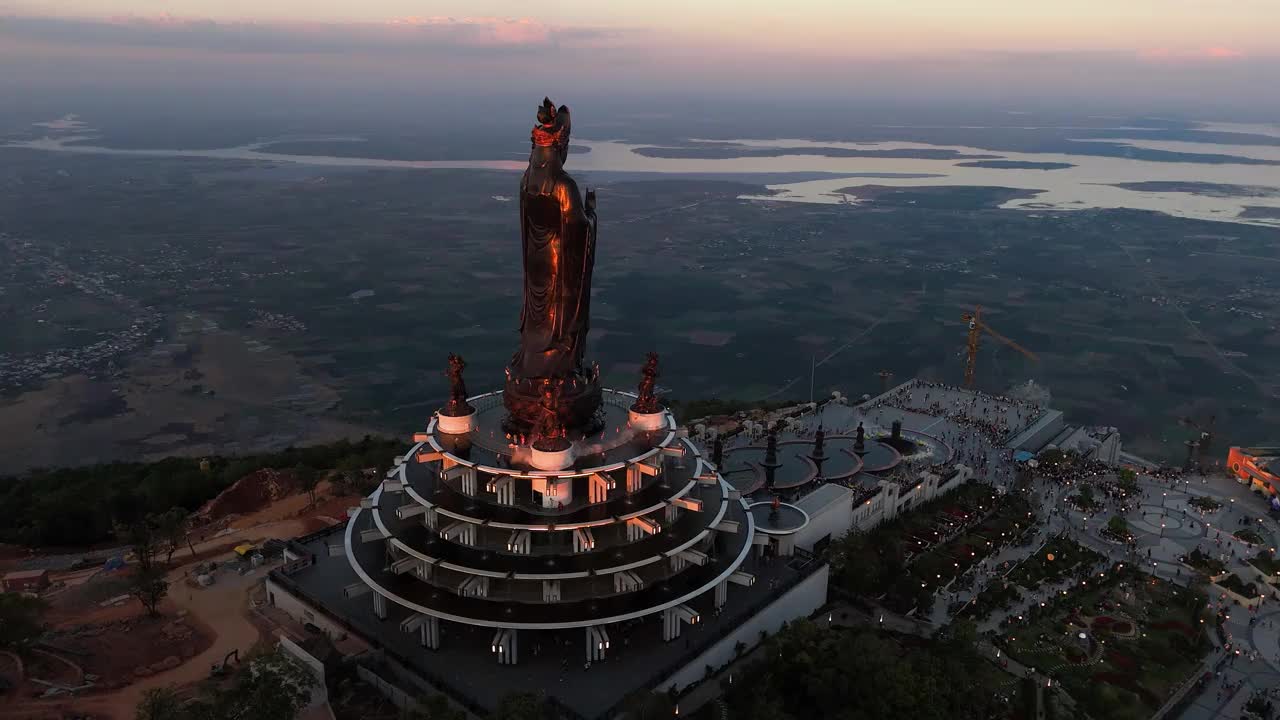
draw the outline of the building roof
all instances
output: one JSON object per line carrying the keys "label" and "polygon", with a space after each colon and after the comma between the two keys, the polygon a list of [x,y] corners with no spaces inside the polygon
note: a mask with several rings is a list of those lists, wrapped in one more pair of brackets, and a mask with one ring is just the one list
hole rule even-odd
{"label": "building roof", "polygon": [[819,515],[829,507],[838,502],[848,503],[852,494],[851,490],[841,485],[828,483],[821,486],[797,501],[794,505],[812,517]]}
{"label": "building roof", "polygon": [[47,575],[49,571],[46,569],[38,569],[36,570],[26,570],[9,572],[3,576],[3,580],[7,581],[14,580],[35,579]]}

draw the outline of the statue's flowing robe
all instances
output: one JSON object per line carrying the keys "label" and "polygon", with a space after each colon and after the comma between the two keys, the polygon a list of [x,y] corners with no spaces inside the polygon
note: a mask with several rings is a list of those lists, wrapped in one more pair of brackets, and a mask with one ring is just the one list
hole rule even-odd
{"label": "statue's flowing robe", "polygon": [[524,296],[520,323],[521,343],[512,364],[512,373],[525,378],[565,378],[582,373],[586,338],[589,328],[589,304],[595,240],[594,223],[587,213],[575,182],[561,168],[553,148],[536,148],[521,183],[520,204],[524,278]]}

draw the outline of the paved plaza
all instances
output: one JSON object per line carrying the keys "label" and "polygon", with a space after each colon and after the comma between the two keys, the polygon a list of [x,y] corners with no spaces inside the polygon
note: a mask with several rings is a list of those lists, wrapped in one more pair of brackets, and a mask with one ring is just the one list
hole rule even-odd
{"label": "paved plaza", "polygon": [[[1090,572],[1099,572],[1116,562],[1131,561],[1153,575],[1186,585],[1196,574],[1180,560],[1196,549],[1225,563],[1229,571],[1239,568],[1261,549],[1280,546],[1280,526],[1269,515],[1266,500],[1228,477],[1177,473],[1141,474],[1136,478],[1141,497],[1124,499],[1103,495],[1100,509],[1086,514],[1068,502],[1083,483],[1115,483],[1114,473],[1105,470],[1106,476],[1052,479],[1038,475],[1028,490],[1041,522],[1036,539],[1028,545],[1008,547],[973,568],[973,583],[967,590],[940,593],[926,621],[935,629],[951,621],[959,609],[1059,534],[1099,553],[1103,559]],[[1024,403],[947,387],[917,383],[865,406],[826,405],[820,413],[803,417],[788,430],[798,437],[810,437],[819,424],[830,434],[846,434],[863,422],[870,437],[886,431],[896,419],[909,432],[936,438],[953,460],[975,469],[977,479],[1009,491],[1017,471],[1006,440],[1035,422],[1041,410]],[[1214,680],[1193,691],[1180,717],[1189,720],[1235,717],[1255,692],[1280,688],[1280,602],[1268,598],[1255,612],[1232,604],[1226,597],[1210,597],[1212,610],[1226,609],[1229,616],[1219,645],[1204,663]],[[996,631],[1005,619],[1016,617],[1075,583],[1069,580],[1030,591],[1010,609],[997,611],[980,623],[979,631]],[[1123,516],[1134,541],[1126,547],[1103,534],[1112,516]],[[1189,502],[1197,496],[1214,498],[1223,506],[1213,512],[1202,512]],[[1265,541],[1253,546],[1231,534],[1248,526]]]}

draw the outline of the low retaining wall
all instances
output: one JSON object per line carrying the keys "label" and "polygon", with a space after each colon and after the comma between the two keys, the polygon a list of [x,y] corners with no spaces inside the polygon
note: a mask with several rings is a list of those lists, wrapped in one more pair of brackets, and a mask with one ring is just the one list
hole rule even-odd
{"label": "low retaining wall", "polygon": [[1248,598],[1230,589],[1219,584],[1220,581],[1235,573],[1226,573],[1210,578],[1210,584],[1212,588],[1233,601],[1237,604],[1251,609],[1260,606],[1265,596],[1257,596],[1252,598]]}
{"label": "low retaining wall", "polygon": [[819,569],[789,589],[729,635],[724,637],[695,657],[687,664],[657,685],[656,690],[661,691],[673,687],[679,691],[706,678],[708,666],[716,670],[739,657],[734,647],[739,643],[743,643],[745,653],[760,643],[762,631],[770,634],[776,633],[784,623],[809,616],[826,603],[827,590],[830,568],[824,563]]}

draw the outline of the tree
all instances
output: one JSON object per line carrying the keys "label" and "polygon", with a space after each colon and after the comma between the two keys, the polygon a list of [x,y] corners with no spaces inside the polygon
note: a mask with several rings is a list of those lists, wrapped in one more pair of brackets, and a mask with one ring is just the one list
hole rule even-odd
{"label": "tree", "polygon": [[[188,531],[188,513],[183,507],[174,507],[158,515],[151,516],[150,521],[155,524],[157,533],[165,544],[166,558],[166,564],[171,562],[173,554],[183,541],[187,539]],[[194,548],[189,546],[194,557]]]}
{"label": "tree", "polygon": [[1108,531],[1114,536],[1120,538],[1127,537],[1129,533],[1127,526],[1127,521],[1121,516],[1117,515],[1111,517],[1107,525]]}
{"label": "tree", "polygon": [[44,631],[42,616],[47,606],[42,599],[17,593],[0,593],[0,648],[17,652],[24,653],[29,647]]}
{"label": "tree", "polygon": [[502,697],[496,709],[489,715],[489,720],[552,720],[559,716],[544,695],[528,692],[523,693],[509,693]]}
{"label": "tree", "polygon": [[443,694],[436,693],[424,696],[418,699],[416,708],[407,712],[404,720],[466,720],[466,714],[463,710],[453,707]]}
{"label": "tree", "polygon": [[128,539],[136,558],[136,569],[131,579],[129,592],[137,598],[151,616],[158,616],[158,604],[167,594],[168,584],[163,570],[155,565],[154,558],[158,547],[156,526],[149,519],[136,522],[117,532]]}
{"label": "tree", "polygon": [[1053,468],[1068,461],[1069,457],[1065,452],[1057,448],[1051,448],[1041,451],[1037,456],[1037,461],[1040,466]]}
{"label": "tree", "polygon": [[656,693],[641,690],[630,693],[622,701],[622,714],[633,720],[667,720],[676,713],[676,705],[666,693]]}
{"label": "tree", "polygon": [[185,715],[182,702],[176,690],[171,687],[164,687],[149,690],[145,692],[141,701],[135,710],[134,720],[181,720]]}
{"label": "tree", "polygon": [[971,620],[965,619],[957,619],[950,623],[939,633],[940,649],[952,657],[966,657],[974,652],[978,639],[977,625]]}
{"label": "tree", "polygon": [[130,594],[136,596],[151,617],[159,616],[158,606],[161,600],[167,596],[168,582],[165,578],[163,570],[153,566],[146,569],[139,568],[135,573],[130,584]]}
{"label": "tree", "polygon": [[1129,468],[1121,468],[1117,474],[1119,487],[1128,495],[1138,493],[1140,489],[1135,471]]}
{"label": "tree", "polygon": [[118,527],[116,531],[117,536],[122,538],[132,549],[135,556],[135,561],[140,568],[150,568],[154,561],[154,557],[157,551],[157,538],[156,528],[150,518],[137,520],[124,526]]}
{"label": "tree", "polygon": [[1082,508],[1091,508],[1094,504],[1094,497],[1092,487],[1088,485],[1082,485],[1078,493],[1077,502]]}
{"label": "tree", "polygon": [[878,548],[873,545],[866,533],[851,532],[836,542],[832,548],[832,564],[841,586],[853,593],[867,595],[875,595],[885,592],[885,567]]}
{"label": "tree", "polygon": [[305,464],[298,464],[294,469],[294,474],[299,483],[300,487],[308,494],[310,504],[313,505],[317,502],[315,492],[319,479],[319,475],[315,469]]}

